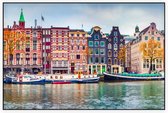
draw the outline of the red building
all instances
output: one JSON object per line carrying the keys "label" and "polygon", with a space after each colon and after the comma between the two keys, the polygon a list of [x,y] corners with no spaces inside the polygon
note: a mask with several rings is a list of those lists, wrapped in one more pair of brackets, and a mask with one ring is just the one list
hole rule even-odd
{"label": "red building", "polygon": [[[41,31],[42,29],[40,27],[36,28],[25,28],[25,22],[23,12],[23,10],[21,10],[20,18],[19,20],[19,24],[18,26],[14,20],[14,23],[12,27],[10,27],[4,28],[4,72],[8,72],[12,70],[13,72],[20,73],[21,71],[33,73],[37,73],[42,70],[42,62],[41,58],[42,54],[42,50],[41,46],[42,44],[41,35]],[[14,48],[13,50],[10,48]]]}

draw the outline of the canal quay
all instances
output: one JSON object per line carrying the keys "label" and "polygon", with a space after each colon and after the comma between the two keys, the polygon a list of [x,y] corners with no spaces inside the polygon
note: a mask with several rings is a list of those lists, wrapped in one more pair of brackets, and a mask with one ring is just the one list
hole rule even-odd
{"label": "canal quay", "polygon": [[153,81],[119,82],[103,82],[87,84],[56,84],[34,85],[4,84],[3,99],[4,97],[3,105],[4,110],[12,109],[14,110],[19,109],[51,109],[55,110],[60,109],[109,109],[113,110],[118,109],[159,109],[161,110],[165,108],[164,81],[162,80],[160,81]]}

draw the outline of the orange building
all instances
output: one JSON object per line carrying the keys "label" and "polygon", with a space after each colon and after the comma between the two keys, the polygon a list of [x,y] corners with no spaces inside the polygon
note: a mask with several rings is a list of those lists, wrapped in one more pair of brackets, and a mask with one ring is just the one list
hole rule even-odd
{"label": "orange building", "polygon": [[68,67],[69,61],[68,62],[69,58],[69,46],[68,48],[69,44],[69,27],[51,27],[51,58],[52,56],[51,61],[51,72],[52,74],[57,73],[69,73]]}
{"label": "orange building", "polygon": [[76,29],[71,29],[69,33],[69,43],[70,41],[69,47],[70,51],[69,68],[71,74],[72,72],[72,74],[80,71],[81,72],[86,74],[88,72],[87,63],[87,51],[88,47],[87,44],[87,40],[88,34],[84,30]]}

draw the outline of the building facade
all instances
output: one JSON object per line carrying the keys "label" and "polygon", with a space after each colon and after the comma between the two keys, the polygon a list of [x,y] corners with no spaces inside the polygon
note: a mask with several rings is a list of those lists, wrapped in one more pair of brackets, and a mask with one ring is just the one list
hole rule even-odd
{"label": "building facade", "polygon": [[69,27],[51,27],[51,58],[52,56],[51,63],[51,73],[69,73]]}
{"label": "building facade", "polygon": [[47,73],[47,74],[51,73],[51,59],[52,61],[51,52],[51,29],[49,28],[42,28],[42,43],[43,47],[42,51],[43,57],[42,62],[43,60],[43,70],[44,68],[43,73]]}
{"label": "building facade", "polygon": [[127,43],[126,42],[125,47],[126,48],[125,55],[125,72],[131,72],[131,41]]}
{"label": "building facade", "polygon": [[[131,71],[139,73],[147,73],[149,72],[150,62],[149,64],[149,59],[147,59],[143,58],[142,54],[139,49],[141,42],[146,42],[150,39],[152,38],[152,39],[156,40],[161,43],[161,48],[165,49],[164,48],[164,36],[157,30],[156,25],[155,23],[151,23],[148,27],[142,30],[139,34],[138,38],[132,41],[131,48]],[[164,63],[163,58],[158,58],[152,61],[152,70],[158,70],[156,71],[163,70],[164,70]]]}
{"label": "building facade", "polygon": [[106,49],[107,57],[106,55],[107,63],[107,71],[110,73],[120,73],[122,71],[122,67],[120,66],[121,64],[119,58],[118,60],[118,55],[119,49],[125,45],[125,41],[123,37],[120,33],[119,28],[116,26],[115,25],[112,29],[110,34],[107,40]]}
{"label": "building facade", "polygon": [[25,22],[24,17],[22,9],[21,12],[19,21],[19,25],[18,26],[14,20],[14,22],[13,26],[9,28],[9,27],[4,29],[4,69],[5,73],[10,70],[11,72],[11,70],[16,73],[20,73],[21,71],[33,73],[37,73],[41,71],[42,71],[42,62],[41,58],[42,54],[41,49],[42,51],[41,44],[42,46],[41,37],[41,28],[25,28]]}
{"label": "building facade", "polygon": [[88,33],[83,30],[76,29],[72,30],[72,28],[69,33],[69,51],[70,49],[69,58],[70,56],[69,61],[69,67],[70,73],[74,74],[75,73],[79,72],[79,71],[85,74],[88,73],[87,60],[87,55],[88,57],[87,52],[88,47],[87,45],[87,41]]}
{"label": "building facade", "polygon": [[91,29],[91,33],[89,37],[88,38],[88,48],[89,46],[88,52],[89,50],[88,58],[88,62],[89,74],[95,74],[93,73],[101,74],[106,71],[107,66],[106,65],[106,35],[105,35],[101,32],[101,28],[98,26],[96,26]]}

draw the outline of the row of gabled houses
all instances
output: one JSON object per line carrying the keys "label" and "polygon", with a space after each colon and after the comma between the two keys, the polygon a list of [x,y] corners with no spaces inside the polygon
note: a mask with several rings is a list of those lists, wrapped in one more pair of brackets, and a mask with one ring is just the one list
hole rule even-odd
{"label": "row of gabled houses", "polygon": [[[18,73],[24,70],[24,71],[32,73],[44,72],[45,73],[75,73],[79,71],[87,74],[91,74],[96,73],[101,74],[107,71],[111,73],[118,73],[123,71],[123,67],[127,71],[132,71],[142,73],[147,71],[147,66],[144,68],[142,55],[139,51],[139,45],[141,41],[146,41],[151,37],[161,42],[162,47],[164,47],[164,37],[156,28],[155,23],[151,23],[149,27],[146,28],[140,32],[138,27],[135,28],[135,39],[126,44],[124,37],[120,32],[118,26],[113,26],[110,34],[105,33],[101,32],[101,28],[98,26],[94,26],[91,31],[87,32],[82,29],[70,29],[68,25],[68,27],[56,27],[44,28],[37,26],[29,28],[25,28],[25,22],[23,12],[22,10],[21,12],[18,26],[15,21],[12,27],[4,28],[4,73],[8,72],[12,70]],[[15,48],[13,53],[5,52],[6,48],[9,48],[8,40],[10,43],[10,38],[6,33],[10,31],[15,32],[21,34],[23,33],[25,37],[23,41],[19,36],[21,35],[14,35],[14,38],[20,38],[21,41],[15,42]],[[118,55],[119,49],[124,46],[126,46],[126,59],[124,64],[119,58],[118,60]],[[163,70],[163,65],[164,63],[162,59],[160,59],[155,62],[154,68],[158,70]]]}

